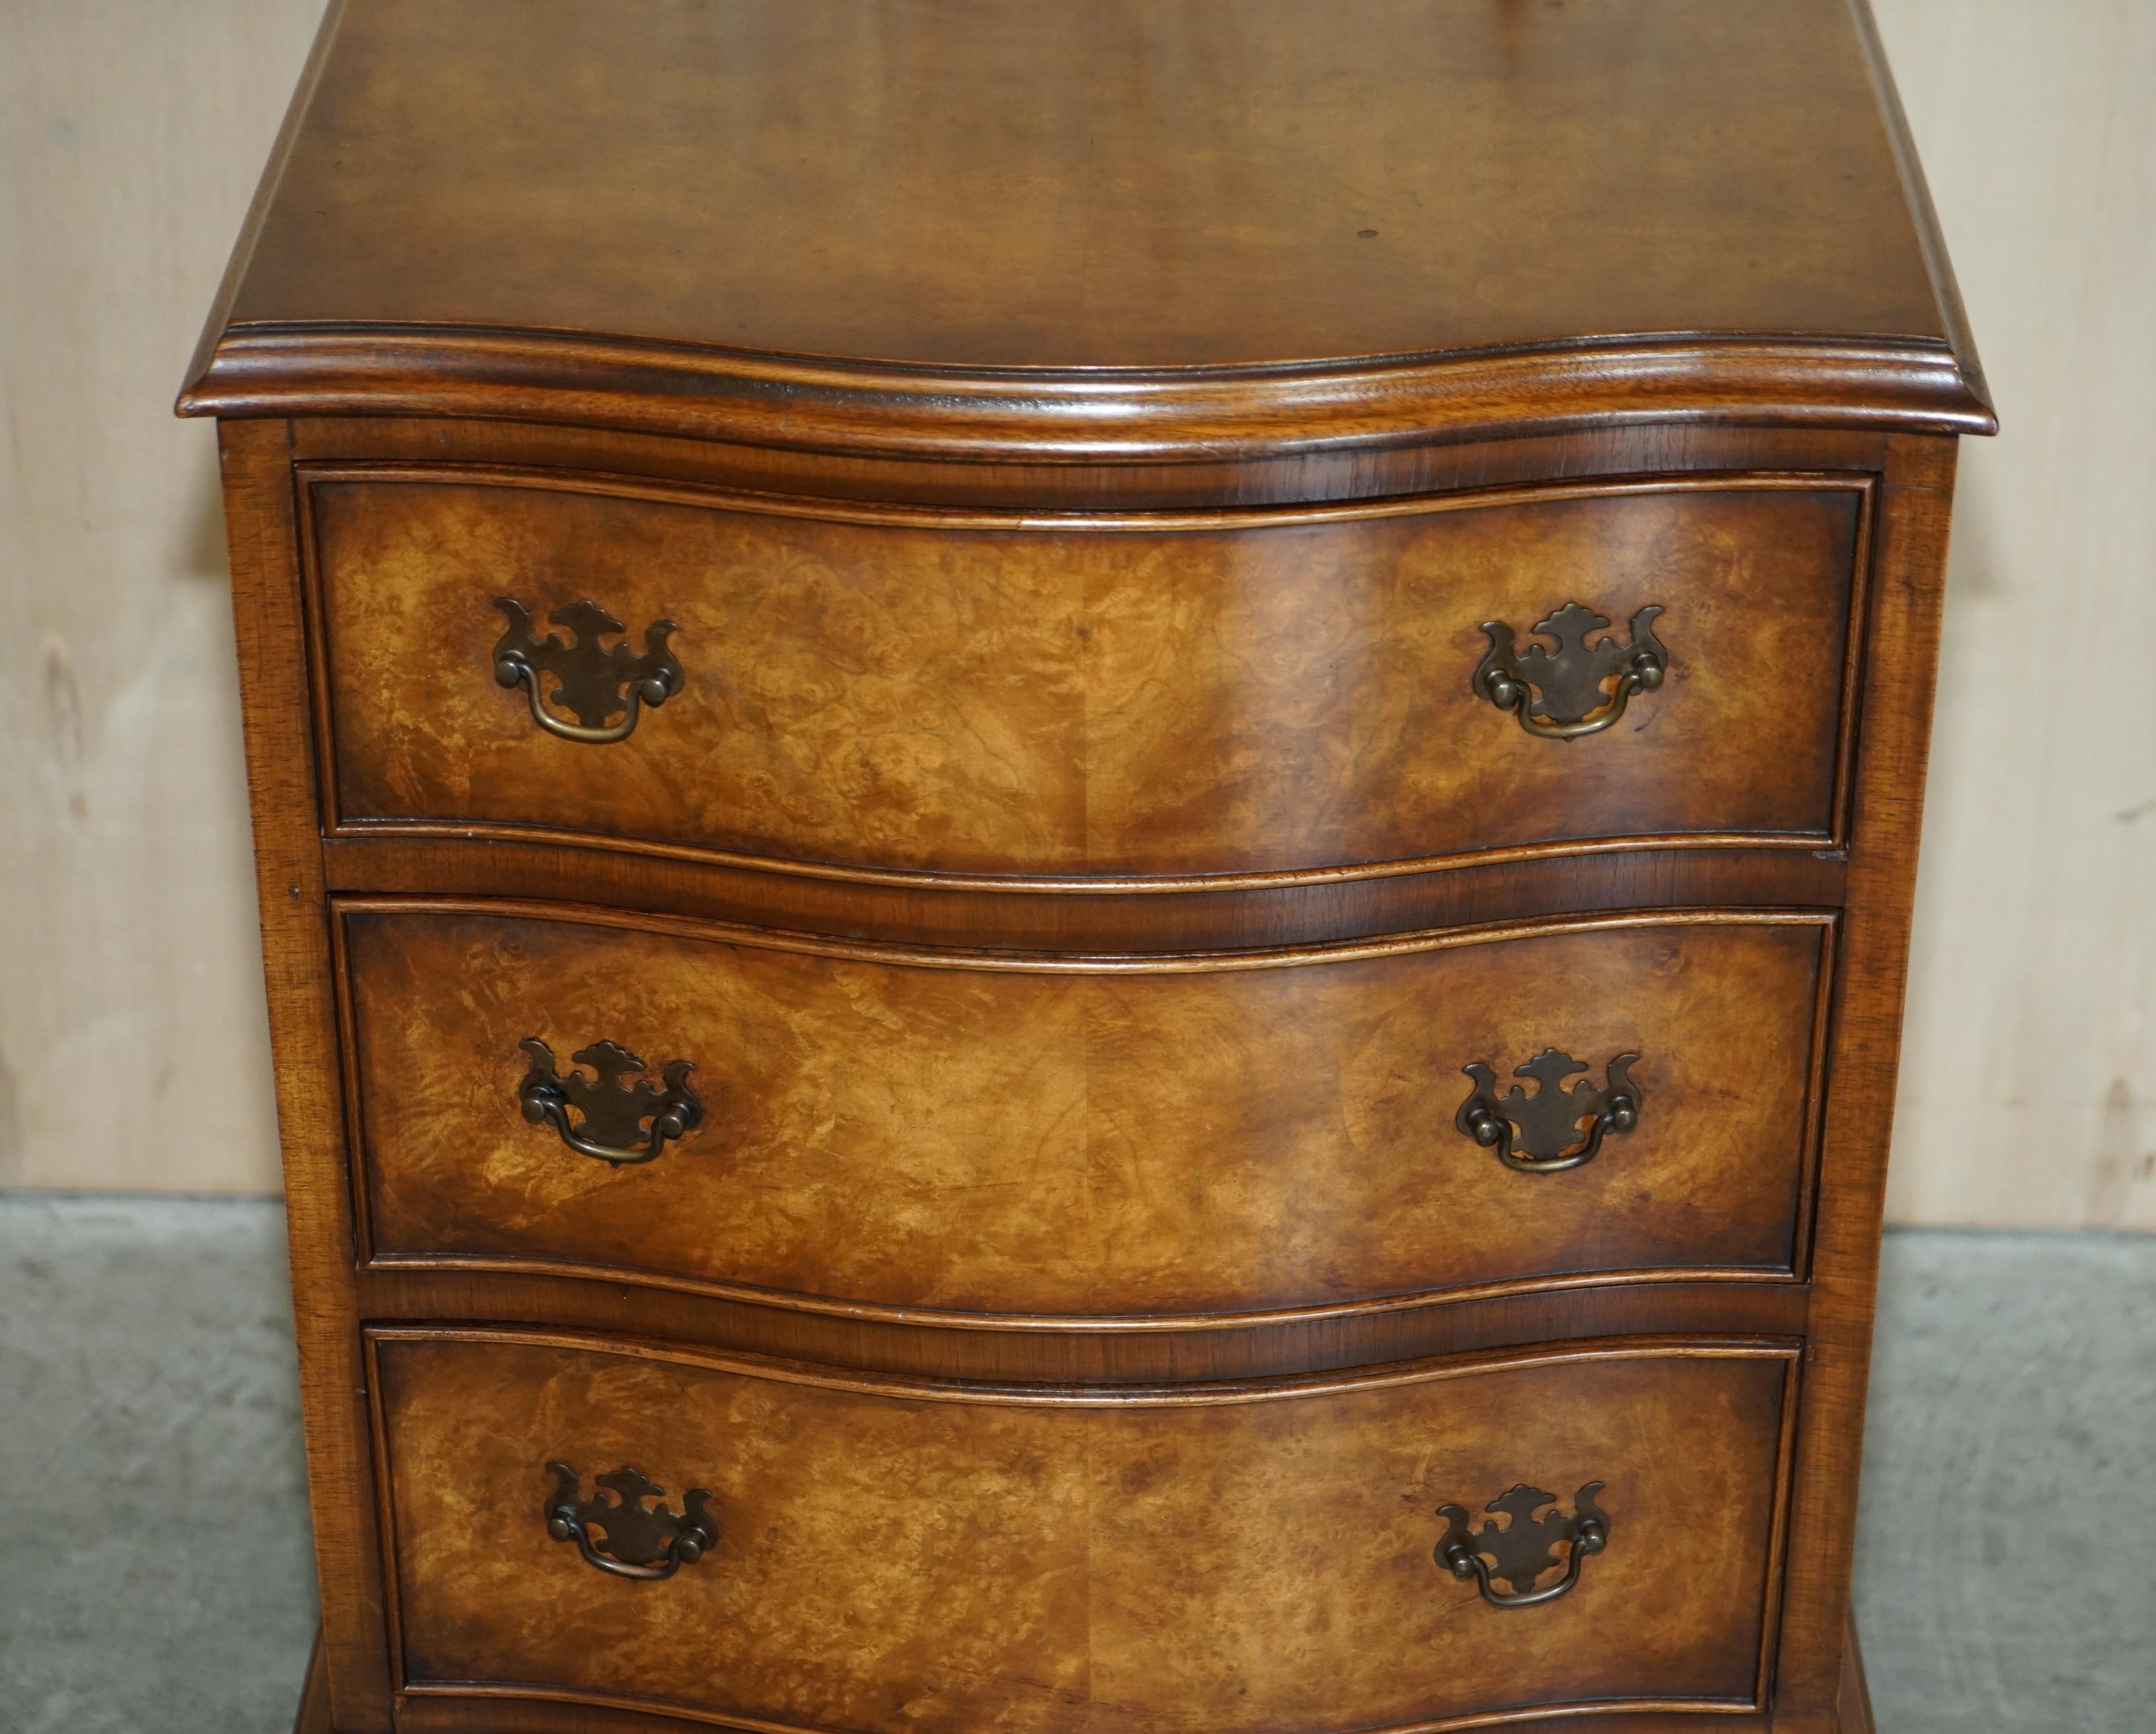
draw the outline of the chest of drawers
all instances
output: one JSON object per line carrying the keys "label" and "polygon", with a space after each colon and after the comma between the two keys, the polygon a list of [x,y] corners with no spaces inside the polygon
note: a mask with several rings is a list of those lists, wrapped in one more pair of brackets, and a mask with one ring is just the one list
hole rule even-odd
{"label": "chest of drawers", "polygon": [[767,0],[352,0],[331,8],[180,404],[220,420],[323,1608],[305,1734],[571,1734],[720,1726],[777,1734],[1296,1734],[1869,1729],[1846,1603],[1873,1278],[1955,443],[1992,417],[1867,17],[1835,0],[1414,0],[808,4]]}

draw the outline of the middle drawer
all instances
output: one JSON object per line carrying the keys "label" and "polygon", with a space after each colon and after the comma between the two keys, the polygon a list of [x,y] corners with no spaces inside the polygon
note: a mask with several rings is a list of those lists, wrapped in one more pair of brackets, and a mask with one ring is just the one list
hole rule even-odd
{"label": "middle drawer", "polygon": [[1209,958],[1046,959],[877,947],[587,909],[353,901],[338,910],[367,1260],[562,1271],[919,1321],[1142,1323],[1355,1311],[1435,1295],[1671,1276],[1790,1277],[1800,1269],[1833,922],[1828,915],[1760,911],[1662,912]]}

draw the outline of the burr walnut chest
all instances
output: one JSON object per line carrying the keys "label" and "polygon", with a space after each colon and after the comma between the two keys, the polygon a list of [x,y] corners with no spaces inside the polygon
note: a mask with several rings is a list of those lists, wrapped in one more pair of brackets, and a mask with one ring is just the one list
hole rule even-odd
{"label": "burr walnut chest", "polygon": [[1993,419],[1869,16],[1842,0],[351,0],[331,8],[179,404],[219,422],[286,1175],[323,1630],[300,1719],[307,1734],[593,1734],[719,1726],[776,1734],[1435,1734],[1471,1728],[1853,1734],[1871,1726],[1845,1611],[1881,1204],[1955,443]]}

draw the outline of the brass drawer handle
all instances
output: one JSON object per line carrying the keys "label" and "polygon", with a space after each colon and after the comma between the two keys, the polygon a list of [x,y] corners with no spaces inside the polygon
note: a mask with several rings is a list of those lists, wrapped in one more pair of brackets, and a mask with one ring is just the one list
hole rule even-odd
{"label": "brass drawer handle", "polygon": [[[533,1124],[552,1124],[567,1146],[581,1155],[616,1165],[647,1163],[660,1155],[668,1140],[678,1140],[701,1122],[704,1108],[687,1079],[695,1065],[687,1060],[675,1060],[663,1068],[660,1086],[636,1077],[648,1069],[644,1061],[616,1043],[603,1040],[572,1054],[572,1066],[590,1067],[594,1078],[572,1069],[566,1074],[557,1072],[552,1049],[534,1036],[518,1044],[531,1063],[517,1089],[523,1117]],[[572,1123],[572,1108],[582,1120]]]}
{"label": "brass drawer handle", "polygon": [[[1607,1546],[1611,1520],[1594,1500],[1605,1484],[1593,1480],[1578,1490],[1570,1516],[1553,1510],[1537,1517],[1543,1507],[1556,1505],[1556,1495],[1518,1484],[1484,1508],[1509,1519],[1506,1527],[1486,1520],[1478,1531],[1470,1529],[1468,1510],[1454,1503],[1440,1506],[1436,1514],[1449,1520],[1450,1527],[1435,1550],[1436,1561],[1460,1579],[1475,1578],[1483,1600],[1502,1609],[1524,1608],[1550,1602],[1568,1593],[1579,1579],[1584,1559]],[[1533,1587],[1542,1574],[1558,1565],[1555,1548],[1567,1546],[1563,1575],[1557,1582],[1538,1590]],[[1492,1587],[1499,1580],[1512,1585],[1511,1593],[1502,1593]]]}
{"label": "brass drawer handle", "polygon": [[[644,652],[639,656],[625,643],[604,648],[602,639],[626,631],[623,624],[588,598],[550,614],[550,623],[567,628],[574,641],[566,644],[557,633],[535,639],[531,613],[512,598],[499,597],[493,601],[510,625],[492,651],[495,679],[504,688],[525,687],[533,719],[546,731],[567,740],[603,744],[625,739],[635,728],[641,703],[656,707],[682,688],[686,675],[666,642],[677,626],[672,620],[657,620],[644,629]],[[577,713],[575,724],[559,718],[548,707],[549,698]],[[553,693],[542,694],[542,675],[553,677]],[[616,713],[623,713],[618,723],[607,722]]]}
{"label": "brass drawer handle", "polygon": [[677,1515],[661,1503],[665,1490],[630,1466],[595,1477],[593,1497],[583,1498],[581,1474],[564,1463],[551,1462],[545,1466],[556,1477],[556,1486],[546,1500],[544,1515],[547,1532],[556,1541],[573,1541],[587,1562],[610,1574],[642,1581],[663,1581],[716,1546],[718,1537],[716,1522],[707,1511],[708,1490],[691,1489],[683,1495],[683,1510]]}
{"label": "brass drawer handle", "polygon": [[1670,666],[1667,650],[1653,634],[1652,621],[1665,611],[1660,605],[1644,605],[1630,621],[1630,642],[1621,645],[1608,635],[1589,646],[1588,635],[1609,625],[1609,620],[1582,605],[1570,602],[1532,629],[1557,643],[1554,653],[1536,645],[1518,650],[1512,626],[1496,620],[1481,625],[1491,646],[1472,676],[1473,690],[1500,709],[1512,713],[1527,733],[1546,738],[1568,739],[1606,729],[1621,718],[1632,696],[1659,688]]}
{"label": "brass drawer handle", "polygon": [[1593,1159],[1608,1133],[1628,1134],[1637,1124],[1644,1093],[1628,1070],[1640,1057],[1635,1052],[1622,1053],[1609,1061],[1601,1088],[1584,1082],[1561,1089],[1563,1079],[1589,1070],[1587,1065],[1552,1047],[1516,1069],[1514,1076],[1532,1079],[1537,1089],[1530,1096],[1517,1084],[1500,1096],[1496,1074],[1489,1065],[1477,1061],[1462,1068],[1476,1086],[1455,1114],[1455,1128],[1485,1148],[1492,1148],[1507,1166],[1525,1172],[1548,1173],[1577,1167]]}

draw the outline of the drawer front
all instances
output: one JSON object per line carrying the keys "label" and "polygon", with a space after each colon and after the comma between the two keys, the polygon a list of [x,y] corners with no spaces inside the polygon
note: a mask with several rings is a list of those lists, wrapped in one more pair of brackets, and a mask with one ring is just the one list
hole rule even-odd
{"label": "drawer front", "polygon": [[1817,847],[1840,836],[1855,573],[1868,494],[1847,478],[1649,484],[1327,511],[1054,522],[884,508],[790,507],[629,483],[495,471],[304,470],[334,822],[342,828],[495,826],[839,873],[1152,878],[1373,872],[1460,854],[1724,838]]}
{"label": "drawer front", "polygon": [[[1755,1704],[1777,1569],[1794,1350],[1772,1346],[1646,1343],[1402,1368],[1296,1386],[1150,1388],[1104,1396],[854,1379],[793,1367],[551,1337],[413,1330],[372,1339],[403,1680],[415,1694],[516,1690],[787,1728],[965,1734],[981,1729],[1228,1734],[1461,1726],[1504,1709],[1587,1705],[1727,1711]],[[639,1505],[684,1520],[628,1521],[619,1561],[665,1579],[629,1582],[609,1569],[596,1479],[627,1469],[665,1490]],[[1462,1526],[1496,1598],[1567,1589],[1532,1606],[1491,1606],[1472,1562],[1455,1577],[1435,1556]],[[1604,1530],[1572,1576],[1570,1527],[1584,1518]],[[1520,1520],[1540,1524],[1535,1545],[1491,1537]],[[1503,1517],[1484,1510],[1522,1485],[1554,1501],[1508,1500]],[[700,1557],[681,1563],[675,1539],[694,1522]]]}
{"label": "drawer front", "polygon": [[1446,1290],[1712,1272],[1785,1278],[1798,1263],[1830,924],[1821,917],[1716,912],[1591,920],[1238,958],[1056,963],[835,944],[582,909],[499,914],[468,906],[358,904],[341,908],[371,1253],[376,1258],[557,1268],[744,1292],[787,1304],[940,1317],[1123,1320],[1359,1309]]}

